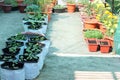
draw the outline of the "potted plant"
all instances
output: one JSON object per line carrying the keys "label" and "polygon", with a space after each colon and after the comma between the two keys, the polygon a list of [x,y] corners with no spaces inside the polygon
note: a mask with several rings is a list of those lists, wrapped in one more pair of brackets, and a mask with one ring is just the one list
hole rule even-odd
{"label": "potted plant", "polygon": [[42,28],[42,24],[38,22],[30,21],[23,24],[28,25],[28,29],[32,29],[35,30]]}
{"label": "potted plant", "polygon": [[[24,63],[19,62],[15,60],[9,60],[11,61],[7,61],[2,64],[1,65],[1,73],[2,71],[1,76],[1,80],[25,80],[25,76]],[[11,78],[11,76],[12,76],[12,77]]]}
{"label": "potted plant", "polygon": [[20,33],[19,33],[14,36],[9,37],[7,40],[10,41],[23,41],[23,42],[27,40],[26,36]]}
{"label": "potted plant", "polygon": [[[21,13],[25,13],[25,9],[27,6],[26,0],[25,1],[18,3],[19,12]],[[21,0],[21,1],[22,1],[23,0]]]}
{"label": "potted plant", "polygon": [[17,0],[11,0],[12,10],[13,11],[19,10],[18,9],[18,5],[16,1]]}
{"label": "potted plant", "polygon": [[67,9],[68,13],[73,13],[75,10],[76,6],[75,2],[76,4],[75,0],[66,0],[67,4]]}
{"label": "potted plant", "polygon": [[57,13],[61,13],[65,12],[65,6],[59,5],[55,5],[53,8],[53,12]]}
{"label": "potted plant", "polygon": [[7,41],[6,43],[6,47],[10,47],[15,46],[21,47],[25,44],[23,42],[15,41]]}
{"label": "potted plant", "polygon": [[25,79],[32,79],[36,78],[39,74],[40,73],[39,70],[39,66],[40,68],[39,63],[40,65],[39,61],[39,57],[35,55],[31,54],[27,54],[23,55],[20,55],[19,57],[19,61],[24,61],[25,75]]}
{"label": "potted plant", "polygon": [[2,8],[5,13],[9,13],[12,9],[11,0],[4,0],[4,6],[3,4]]}
{"label": "potted plant", "polygon": [[0,7],[1,9],[4,4],[4,0],[0,0]]}
{"label": "potted plant", "polygon": [[85,31],[84,29],[84,35],[85,39],[90,38],[102,39],[103,37],[103,33],[101,31],[97,30],[86,29]]}
{"label": "potted plant", "polygon": [[102,31],[101,33],[99,30],[88,30],[90,29],[84,31],[84,36],[86,41],[88,45],[88,48],[90,52],[94,52],[98,51],[99,47],[99,44],[97,39],[102,39],[103,37]]}
{"label": "potted plant", "polygon": [[17,59],[16,58],[14,55],[7,55],[4,54],[0,55],[0,61],[8,61],[12,59],[13,60]]}
{"label": "potted plant", "polygon": [[3,53],[7,55],[15,55],[19,54],[20,48],[17,46],[13,46],[11,47],[7,47],[2,49]]}
{"label": "potted plant", "polygon": [[19,5],[23,3],[23,0],[16,0],[16,1],[18,4]]}
{"label": "potted plant", "polygon": [[110,48],[111,46],[109,41],[107,40],[103,40],[102,38],[99,42],[100,46],[100,49],[101,53],[109,53],[110,52]]}
{"label": "potted plant", "polygon": [[41,35],[36,35],[32,37],[28,40],[31,41],[39,42],[47,40],[47,38],[45,36]]}
{"label": "potted plant", "polygon": [[86,39],[88,46],[88,48],[90,52],[94,52],[98,51],[99,47],[98,44],[99,46],[97,39],[95,39],[89,38],[91,39]]}
{"label": "potted plant", "polygon": [[28,5],[25,9],[26,12],[30,14],[39,13],[41,12],[39,11],[41,11],[39,6],[35,4],[30,4],[32,5]]}

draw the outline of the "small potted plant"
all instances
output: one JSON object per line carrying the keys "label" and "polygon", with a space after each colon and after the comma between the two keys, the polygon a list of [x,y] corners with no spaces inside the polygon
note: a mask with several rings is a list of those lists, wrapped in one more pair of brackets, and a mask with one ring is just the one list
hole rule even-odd
{"label": "small potted plant", "polygon": [[100,39],[102,40],[99,41],[100,47],[101,54],[102,53],[109,53],[110,51],[111,46],[109,40]]}
{"label": "small potted plant", "polygon": [[0,56],[0,61],[9,61],[11,59],[15,60],[17,58],[13,55],[7,55],[3,54],[1,55]]}
{"label": "small potted plant", "polygon": [[88,48],[90,52],[94,52],[98,51],[99,47],[99,43],[97,39],[102,39],[103,37],[102,31],[101,33],[99,30],[87,30],[84,32],[84,36],[86,39],[86,41],[88,45]]}
{"label": "small potted plant", "polygon": [[60,5],[56,5],[53,7],[53,11],[56,13],[61,13],[65,12],[65,8],[66,10],[65,6]]}
{"label": "small potted plant", "polygon": [[[22,63],[18,61],[14,60],[9,60],[11,61],[7,61],[2,64],[1,65],[1,73],[2,71],[1,76],[1,80],[25,80],[25,74],[24,63]],[[12,76],[12,77],[11,78],[11,76]]]}
{"label": "small potted plant", "polygon": [[39,70],[39,66],[40,68],[39,63],[40,65],[39,61],[39,57],[35,55],[31,54],[27,54],[23,55],[20,55],[19,57],[19,61],[24,61],[25,73],[25,79],[32,79],[36,78],[39,74],[40,73]]}
{"label": "small potted plant", "polygon": [[11,47],[7,47],[2,49],[3,53],[7,55],[15,55],[19,54],[20,48],[17,46],[13,46]]}
{"label": "small potted plant", "polygon": [[20,33],[19,33],[14,36],[9,37],[7,40],[10,41],[26,41],[27,40],[26,36]]}
{"label": "small potted plant", "polygon": [[4,6],[3,4],[2,8],[5,13],[9,13],[12,9],[11,0],[4,0]]}
{"label": "small potted plant", "polygon": [[17,0],[15,1],[19,4],[18,5],[22,4],[24,0]]}
{"label": "small potted plant", "polygon": [[30,14],[38,13],[39,12],[40,14],[40,7],[39,6],[35,4],[30,4],[32,5],[28,5],[25,9],[26,12]]}
{"label": "small potted plant", "polygon": [[67,9],[68,13],[73,13],[74,12],[76,8],[76,4],[75,0],[65,0],[65,1],[67,4]]}
{"label": "small potted plant", "polygon": [[15,46],[21,47],[25,44],[23,42],[15,41],[7,41],[6,43],[6,47],[10,47]]}

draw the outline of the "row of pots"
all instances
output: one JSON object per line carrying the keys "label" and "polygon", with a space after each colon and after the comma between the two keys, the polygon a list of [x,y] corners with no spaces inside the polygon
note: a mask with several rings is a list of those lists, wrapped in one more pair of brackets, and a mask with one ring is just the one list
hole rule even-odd
{"label": "row of pots", "polygon": [[[23,32],[20,34],[18,34],[7,39],[6,46],[7,47],[3,49],[4,54],[2,55],[0,55],[1,69],[0,69],[1,74],[0,77],[1,75],[1,80],[18,80],[33,79],[37,77],[40,73],[41,68],[42,69],[44,62],[46,54],[47,55],[49,48],[50,44],[50,40],[46,40],[48,39],[44,36],[46,32],[48,20],[47,15],[44,20],[45,21],[41,21],[44,23],[46,23],[45,30],[42,29],[43,33],[42,31],[41,33],[35,30],[36,31],[32,31],[28,29],[26,30],[25,28],[25,32]],[[23,23],[24,27],[25,27],[28,28],[28,26],[26,27],[25,22],[24,20]],[[12,47],[11,45],[18,46],[16,47]],[[42,22],[40,21],[36,21],[39,23],[41,23]],[[17,52],[12,52],[10,51],[15,51]],[[36,22],[33,20],[32,20],[32,21]],[[42,27],[44,27],[43,24]],[[18,50],[18,51],[16,50],[17,48]],[[29,22],[28,20],[27,22]],[[7,52],[6,50],[7,48]]]}
{"label": "row of pots", "polygon": [[88,43],[88,48],[90,52],[96,52],[100,50],[101,53],[109,53],[111,49],[111,46],[109,40],[100,39],[102,40],[94,39],[86,39],[87,45]]}

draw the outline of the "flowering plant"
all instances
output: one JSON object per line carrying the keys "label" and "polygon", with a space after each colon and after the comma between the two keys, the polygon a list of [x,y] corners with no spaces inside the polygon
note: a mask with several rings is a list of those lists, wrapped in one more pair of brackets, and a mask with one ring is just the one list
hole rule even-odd
{"label": "flowering plant", "polygon": [[105,34],[111,37],[113,36],[116,30],[118,21],[118,17],[114,14],[109,11],[104,9],[104,11],[98,14],[97,14],[96,18],[102,23],[103,23],[103,24],[107,29],[107,33]]}

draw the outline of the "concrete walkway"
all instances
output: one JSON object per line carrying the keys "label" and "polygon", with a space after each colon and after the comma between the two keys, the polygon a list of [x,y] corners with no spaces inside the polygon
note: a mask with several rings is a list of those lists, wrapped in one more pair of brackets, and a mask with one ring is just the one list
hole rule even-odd
{"label": "concrete walkway", "polygon": [[52,44],[50,50],[51,53],[55,52],[58,53],[75,53],[73,54],[78,53],[85,53],[85,51],[88,51],[86,47],[85,42],[83,39],[82,28],[83,30],[82,24],[79,13],[75,13],[71,14],[67,13],[63,13],[61,14],[53,14],[52,19],[52,20],[49,25],[48,33],[51,41],[52,41]]}

